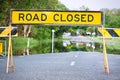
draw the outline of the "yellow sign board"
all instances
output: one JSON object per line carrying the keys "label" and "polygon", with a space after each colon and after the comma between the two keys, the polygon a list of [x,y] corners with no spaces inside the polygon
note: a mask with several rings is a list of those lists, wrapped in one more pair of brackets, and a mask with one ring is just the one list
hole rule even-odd
{"label": "yellow sign board", "polygon": [[0,55],[3,51],[3,43],[0,43]]}
{"label": "yellow sign board", "polygon": [[102,23],[103,19],[102,21],[103,18],[102,17],[102,12],[100,11],[57,11],[49,10],[51,11],[43,10],[11,10],[11,23],[14,24],[43,24],[58,25],[102,25],[103,21]]}

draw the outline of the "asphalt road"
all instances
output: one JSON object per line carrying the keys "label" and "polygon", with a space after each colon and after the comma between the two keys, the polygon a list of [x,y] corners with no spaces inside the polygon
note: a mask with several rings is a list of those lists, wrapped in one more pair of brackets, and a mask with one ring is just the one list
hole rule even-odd
{"label": "asphalt road", "polygon": [[15,72],[13,74],[10,70],[9,74],[6,75],[5,73],[6,63],[6,58],[0,58],[0,80],[120,80],[120,55],[115,55],[109,54],[108,57],[109,61],[110,73],[109,75],[105,74],[103,68],[103,55],[102,53],[94,52],[95,53],[89,52],[70,52],[68,53],[63,53],[45,54],[36,55],[24,56],[18,56],[14,57],[15,68]]}

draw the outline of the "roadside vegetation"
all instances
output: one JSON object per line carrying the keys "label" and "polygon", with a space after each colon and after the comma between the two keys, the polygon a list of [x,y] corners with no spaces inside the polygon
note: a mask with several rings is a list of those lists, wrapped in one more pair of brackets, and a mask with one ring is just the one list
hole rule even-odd
{"label": "roadside vegetation", "polygon": [[[120,38],[107,38],[109,39],[105,39],[106,45],[107,53],[114,54],[120,54]],[[91,39],[95,40],[96,43],[103,44],[102,42],[102,38],[95,37]],[[101,50],[102,52],[102,49]]]}

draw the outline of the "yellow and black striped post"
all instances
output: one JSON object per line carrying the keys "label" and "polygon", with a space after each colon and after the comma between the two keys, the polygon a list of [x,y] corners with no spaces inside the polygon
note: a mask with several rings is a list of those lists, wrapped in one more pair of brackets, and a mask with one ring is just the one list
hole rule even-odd
{"label": "yellow and black striped post", "polygon": [[98,36],[101,37],[102,37],[103,41],[103,46],[104,60],[104,69],[105,73],[108,73],[109,75],[109,70],[108,61],[106,48],[105,39],[108,38],[120,38],[120,28],[104,28],[102,25],[102,28],[98,28]]}
{"label": "yellow and black striped post", "polygon": [[107,28],[101,29],[103,28],[98,28],[98,36],[101,36],[101,38],[104,34],[104,38],[115,38],[120,37],[120,28]]}
{"label": "yellow and black striped post", "polygon": [[[6,67],[6,71],[7,75],[10,67],[13,73],[14,71],[14,63],[13,59],[12,46],[12,36],[10,31],[9,35],[9,39],[8,52],[7,65]],[[11,24],[8,26],[8,29],[12,30],[10,29],[12,29]]]}
{"label": "yellow and black striped post", "polygon": [[18,28],[16,27],[8,28],[10,27],[0,27],[0,37],[9,37],[10,32],[12,36],[18,36]]}

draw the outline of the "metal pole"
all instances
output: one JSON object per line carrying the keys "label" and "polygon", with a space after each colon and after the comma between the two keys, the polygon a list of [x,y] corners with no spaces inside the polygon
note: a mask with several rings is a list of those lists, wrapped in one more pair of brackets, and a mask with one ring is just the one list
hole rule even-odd
{"label": "metal pole", "polygon": [[55,30],[52,30],[52,53],[54,53],[54,34]]}

